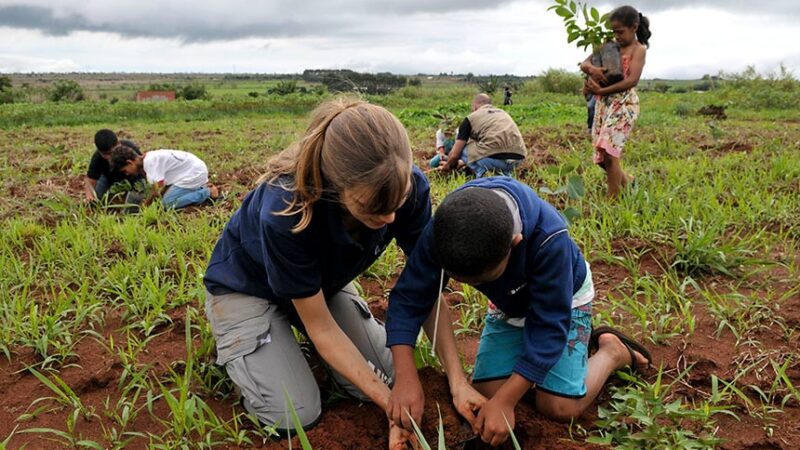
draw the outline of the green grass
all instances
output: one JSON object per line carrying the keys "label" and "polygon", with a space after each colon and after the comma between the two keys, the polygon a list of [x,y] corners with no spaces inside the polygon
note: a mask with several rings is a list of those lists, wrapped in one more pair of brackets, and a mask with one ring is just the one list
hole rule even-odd
{"label": "green grass", "polygon": [[[0,356],[39,381],[51,393],[37,398],[0,440],[1,449],[36,436],[74,447],[115,448],[150,445],[159,448],[259,445],[272,434],[232,408],[232,385],[223,370],[213,365],[213,337],[204,317],[202,275],[214,243],[242,194],[248,191],[269,157],[301,136],[307,112],[328,96],[246,97],[246,92],[269,83],[244,82],[212,87],[212,101],[149,104],[94,102],[74,104],[0,105],[0,174],[6,195],[0,198]],[[716,339],[730,339],[739,351],[740,377],[718,371],[710,383],[718,387],[697,402],[672,388],[681,377],[675,370],[615,388],[597,424],[585,432],[594,439],[635,447],[643,438],[700,448],[714,444],[707,431],[720,412],[736,410],[778,433],[779,411],[798,403],[798,384],[792,370],[798,358],[783,358],[759,340],[768,331],[787,343],[798,338],[797,324],[784,318],[781,306],[797,295],[800,201],[799,110],[731,104],[728,120],[713,124],[693,113],[703,105],[740,98],[730,92],[667,94],[642,92],[642,116],[626,148],[623,164],[637,179],[637,186],[615,202],[605,200],[604,173],[591,163],[591,149],[583,127],[585,105],[580,96],[557,94],[515,95],[510,112],[539,154],[549,152],[553,160],[533,163],[522,179],[561,210],[575,209],[570,231],[600,279],[613,269],[625,274],[605,286],[595,305],[596,319],[635,332],[653,347],[676,345],[699,331],[701,312]],[[82,206],[77,190],[91,153],[93,133],[108,126],[147,149],[176,148],[195,152],[209,164],[213,180],[230,192],[227,203],[185,214],[150,206],[134,217]],[[433,134],[443,113],[457,118],[467,113],[474,86],[463,84],[427,84],[370,100],[388,107],[402,120],[417,155],[433,153]],[[62,383],[64,371],[83,365],[82,350],[90,342],[100,343],[106,356],[121,365],[112,383],[119,394],[89,405],[78,387]],[[487,300],[471,287],[457,288],[463,299],[453,314],[459,334],[479,334]],[[364,276],[378,281],[384,290],[402,267],[402,252],[393,244]],[[170,333],[182,336],[181,357],[167,368],[155,366],[149,349]],[[435,205],[466,179],[431,174],[431,193]],[[35,427],[27,423],[56,409],[74,411],[59,427]],[[692,420],[696,426],[691,433],[652,425]],[[639,271],[651,255],[661,264],[653,274]],[[161,432],[141,432],[136,426],[147,421],[157,423]],[[747,143],[747,151],[729,151],[730,142]],[[424,350],[420,362],[435,364]],[[100,431],[87,437],[87,426]],[[767,381],[755,385],[755,374]]]}

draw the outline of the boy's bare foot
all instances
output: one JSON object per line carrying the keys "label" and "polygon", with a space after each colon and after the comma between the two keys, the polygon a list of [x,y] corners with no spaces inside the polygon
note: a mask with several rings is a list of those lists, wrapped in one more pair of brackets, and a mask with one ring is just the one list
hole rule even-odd
{"label": "boy's bare foot", "polygon": [[616,329],[609,326],[601,326],[594,329],[591,334],[589,341],[589,350],[593,349],[610,353],[618,363],[617,368],[629,366],[634,370],[642,369],[649,366],[652,362],[652,356],[645,346]]}
{"label": "boy's bare foot", "polygon": [[219,190],[216,186],[209,184],[208,186],[210,193],[210,197],[211,199],[215,199],[219,197]]}
{"label": "boy's bare foot", "polygon": [[631,355],[634,355],[636,358],[634,370],[646,368],[651,363],[645,356],[633,349],[628,350],[620,338],[613,334],[609,333],[604,333],[599,336],[598,340],[600,348],[604,349],[607,348],[614,352],[616,360],[620,362],[618,368],[621,368],[631,366]]}

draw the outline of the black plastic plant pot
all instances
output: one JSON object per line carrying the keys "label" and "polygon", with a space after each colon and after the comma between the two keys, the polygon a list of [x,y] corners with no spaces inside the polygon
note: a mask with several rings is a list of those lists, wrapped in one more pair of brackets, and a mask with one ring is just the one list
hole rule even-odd
{"label": "black plastic plant pot", "polygon": [[615,42],[607,42],[597,51],[592,54],[592,64],[597,67],[602,67],[606,70],[605,75],[608,80],[608,84],[602,84],[605,86],[616,83],[623,80],[624,76],[622,67],[620,49],[619,44]]}

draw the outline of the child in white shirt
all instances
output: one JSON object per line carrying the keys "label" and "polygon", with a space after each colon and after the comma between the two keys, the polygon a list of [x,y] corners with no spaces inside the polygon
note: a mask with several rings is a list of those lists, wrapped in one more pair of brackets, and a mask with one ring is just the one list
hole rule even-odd
{"label": "child in white shirt", "polygon": [[147,182],[155,186],[153,191],[143,203],[148,204],[158,195],[163,194],[162,201],[165,207],[178,209],[191,205],[203,203],[210,198],[215,200],[219,194],[217,188],[208,184],[208,170],[206,164],[194,154],[180,150],[164,149],[149,151],[141,155],[137,154],[127,147],[120,145],[111,150],[111,159],[113,170],[119,171],[129,176],[137,174],[146,177]]}

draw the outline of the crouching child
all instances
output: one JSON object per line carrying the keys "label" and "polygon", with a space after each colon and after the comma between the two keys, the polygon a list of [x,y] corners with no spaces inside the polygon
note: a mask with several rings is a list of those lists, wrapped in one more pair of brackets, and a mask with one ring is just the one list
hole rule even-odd
{"label": "crouching child", "polygon": [[[473,413],[463,414],[483,441],[495,446],[506,440],[515,421],[514,408],[524,395],[533,389],[536,410],[553,420],[568,421],[580,415],[592,403],[611,374],[624,366],[641,367],[649,364],[650,356],[645,348],[615,329],[604,327],[592,331],[592,302],[595,293],[590,268],[574,241],[570,238],[565,221],[553,207],[539,198],[531,188],[508,177],[490,177],[469,182],[445,198],[425,230],[390,296],[387,318],[387,346],[391,347],[396,369],[396,381],[392,393],[393,410],[402,412],[391,419],[406,426],[411,422],[402,415],[409,415],[419,422],[424,400],[420,383],[413,361],[413,349],[420,327],[436,304],[440,287],[450,278],[473,286],[487,296],[490,301],[473,373],[472,384],[487,400],[476,403]],[[441,323],[438,327],[450,329],[450,323]],[[590,346],[595,353],[589,358]]]}
{"label": "crouching child", "polygon": [[145,178],[153,189],[143,202],[144,205],[151,203],[156,197],[161,196],[164,207],[177,209],[192,205],[202,204],[210,199],[214,200],[220,196],[216,187],[208,184],[208,170],[206,164],[194,154],[184,151],[167,149],[155,150],[139,154],[132,149],[123,145],[118,145],[111,150],[111,161],[114,169],[123,173],[127,176],[139,175]]}

